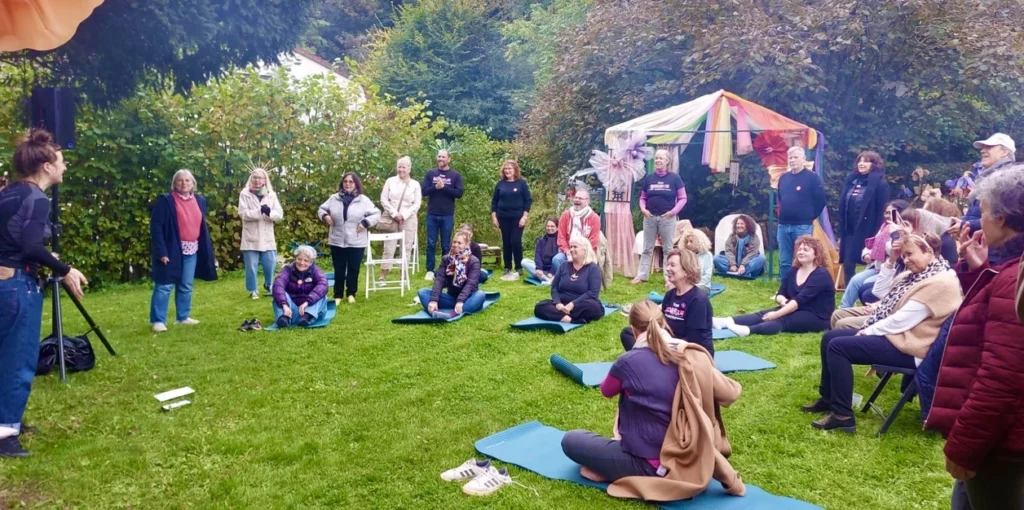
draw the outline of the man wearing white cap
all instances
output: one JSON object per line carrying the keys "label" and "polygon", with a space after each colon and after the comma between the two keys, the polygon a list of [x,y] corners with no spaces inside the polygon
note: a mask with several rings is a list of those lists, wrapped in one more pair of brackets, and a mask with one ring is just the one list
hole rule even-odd
{"label": "man wearing white cap", "polygon": [[[973,146],[980,150],[983,169],[979,174],[978,180],[1000,169],[1015,162],[1015,143],[1011,137],[1003,133],[996,133],[987,139],[974,142]],[[972,233],[980,231],[981,210],[979,200],[971,201],[967,212],[962,219],[960,224],[952,229],[958,231],[963,225],[970,225]]]}

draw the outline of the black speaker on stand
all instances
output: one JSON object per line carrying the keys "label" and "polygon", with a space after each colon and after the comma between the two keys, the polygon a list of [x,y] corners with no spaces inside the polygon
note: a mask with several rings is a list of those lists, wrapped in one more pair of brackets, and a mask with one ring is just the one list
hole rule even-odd
{"label": "black speaker on stand", "polygon": [[[72,89],[48,87],[36,87],[32,91],[29,107],[31,115],[31,127],[48,130],[54,136],[55,142],[62,150],[75,149],[75,121],[76,103],[75,93]],[[52,337],[56,338],[58,350],[58,359],[61,382],[67,383],[67,375],[65,361],[60,293],[63,289],[91,328],[84,335],[94,331],[112,357],[117,355],[97,324],[93,320],[80,301],[69,290],[61,277],[52,274],[46,283],[51,287],[52,311]],[[51,211],[52,249],[55,253],[60,253],[59,242],[62,226],[59,221],[59,185],[52,185]]]}

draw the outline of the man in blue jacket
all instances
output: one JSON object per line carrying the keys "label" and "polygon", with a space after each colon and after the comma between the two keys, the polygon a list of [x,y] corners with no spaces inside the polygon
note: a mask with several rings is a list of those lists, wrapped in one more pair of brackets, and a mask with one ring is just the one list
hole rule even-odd
{"label": "man in blue jacket", "polygon": [[[982,169],[976,180],[981,179],[1002,168],[1015,162],[1015,143],[1011,137],[1003,133],[996,133],[987,139],[974,142],[974,147],[980,151]],[[964,225],[969,225],[972,233],[980,231],[981,211],[979,201],[975,200],[970,203],[968,210],[959,223],[950,229],[950,234],[957,238],[960,230]]]}
{"label": "man in blue jacket", "polygon": [[436,263],[436,252],[438,238],[440,236],[442,256],[448,253],[454,224],[455,200],[461,198],[464,193],[463,180],[460,174],[449,167],[450,157],[448,151],[442,150],[437,153],[437,167],[427,172],[422,183],[422,196],[428,200],[426,222],[427,245],[426,250],[426,280],[433,280]]}
{"label": "man in blue jacket", "polygon": [[777,234],[780,258],[780,278],[785,279],[794,258],[793,248],[795,243],[800,237],[813,234],[813,223],[821,214],[826,204],[826,194],[823,182],[818,174],[808,168],[805,150],[797,145],[788,149],[788,171],[780,178],[778,188],[779,216]]}

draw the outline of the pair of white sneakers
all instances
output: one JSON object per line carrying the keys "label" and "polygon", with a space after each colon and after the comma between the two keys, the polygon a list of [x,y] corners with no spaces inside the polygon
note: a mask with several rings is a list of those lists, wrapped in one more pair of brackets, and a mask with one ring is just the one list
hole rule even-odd
{"label": "pair of white sneakers", "polygon": [[522,485],[517,482],[513,481],[506,468],[497,468],[491,464],[490,460],[479,461],[472,457],[459,466],[445,471],[440,476],[443,481],[470,481],[463,486],[463,492],[469,495],[478,496],[490,495],[506,485],[515,484]]}

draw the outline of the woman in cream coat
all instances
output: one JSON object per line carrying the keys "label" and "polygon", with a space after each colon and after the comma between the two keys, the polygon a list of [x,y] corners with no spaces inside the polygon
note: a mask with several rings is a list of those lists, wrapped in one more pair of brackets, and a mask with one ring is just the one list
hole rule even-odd
{"label": "woman in cream coat", "polygon": [[[422,198],[421,190],[416,181],[410,178],[411,166],[411,160],[407,155],[397,160],[396,169],[396,175],[388,178],[385,183],[381,195],[380,201],[383,213],[377,227],[382,231],[395,232],[403,232],[405,236],[406,262],[411,266],[414,246],[417,237],[418,227],[418,212],[421,206]],[[393,258],[397,245],[397,241],[387,241],[384,245],[382,257],[386,259]],[[385,279],[391,268],[390,264],[382,265],[380,280]]]}
{"label": "woman in cream coat", "polygon": [[269,180],[267,172],[262,168],[252,168],[246,185],[239,195],[238,213],[242,221],[241,248],[245,272],[245,286],[252,299],[260,299],[257,287],[257,266],[261,265],[263,269],[264,283],[263,288],[269,293],[275,272],[277,257],[274,224],[283,219],[283,210]]}

